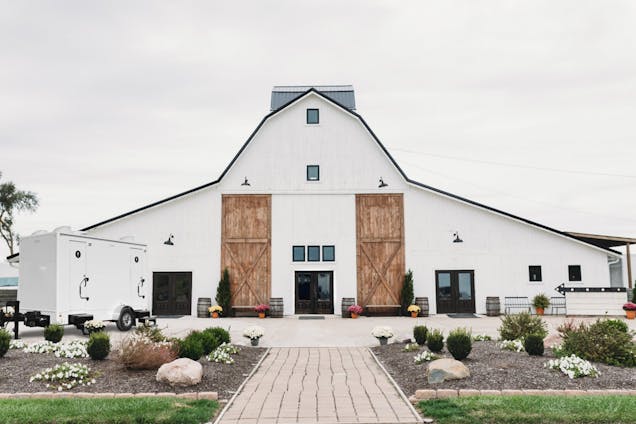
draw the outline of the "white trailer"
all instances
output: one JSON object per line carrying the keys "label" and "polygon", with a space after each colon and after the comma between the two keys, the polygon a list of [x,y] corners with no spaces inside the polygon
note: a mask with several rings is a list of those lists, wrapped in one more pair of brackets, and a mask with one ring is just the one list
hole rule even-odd
{"label": "white trailer", "polygon": [[84,322],[90,319],[116,322],[119,330],[128,331],[138,320],[147,323],[155,321],[148,311],[151,297],[147,275],[146,262],[147,250],[146,245],[124,240],[113,240],[93,237],[77,232],[70,231],[70,227],[62,227],[50,232],[37,232],[20,240],[19,288],[17,297],[27,326],[43,326],[49,323],[70,324],[82,329]]}

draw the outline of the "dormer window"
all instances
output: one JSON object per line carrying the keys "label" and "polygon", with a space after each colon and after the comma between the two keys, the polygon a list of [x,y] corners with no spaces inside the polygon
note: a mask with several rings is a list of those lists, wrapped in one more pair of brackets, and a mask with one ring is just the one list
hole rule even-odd
{"label": "dormer window", "polygon": [[320,178],[319,165],[307,165],[307,181],[319,181]]}
{"label": "dormer window", "polygon": [[307,109],[306,114],[306,123],[309,124],[319,124],[319,109]]}

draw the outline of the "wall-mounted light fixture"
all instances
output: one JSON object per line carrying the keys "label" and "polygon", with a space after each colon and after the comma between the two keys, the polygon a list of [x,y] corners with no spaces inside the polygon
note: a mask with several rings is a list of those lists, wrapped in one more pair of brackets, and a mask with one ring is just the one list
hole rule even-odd
{"label": "wall-mounted light fixture", "polygon": [[251,186],[251,185],[248,180],[246,176],[244,179],[244,182],[240,185],[243,186]]}
{"label": "wall-mounted light fixture", "polygon": [[388,186],[388,184],[384,182],[382,177],[381,176],[379,180],[379,184],[378,188],[383,188]]}
{"label": "wall-mounted light fixture", "polygon": [[172,246],[174,245],[173,241],[172,241],[174,237],[173,234],[170,234],[169,238],[163,243],[166,245]]}
{"label": "wall-mounted light fixture", "polygon": [[461,243],[464,241],[459,237],[459,233],[457,232],[456,231],[453,235],[454,239],[453,238],[453,243]]}

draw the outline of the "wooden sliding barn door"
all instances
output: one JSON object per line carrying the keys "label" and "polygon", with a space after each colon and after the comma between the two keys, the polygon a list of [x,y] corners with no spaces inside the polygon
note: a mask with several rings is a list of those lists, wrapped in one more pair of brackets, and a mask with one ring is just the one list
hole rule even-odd
{"label": "wooden sliding barn door", "polygon": [[361,194],[356,196],[357,272],[357,280],[358,304],[364,307],[368,305],[400,305],[400,296],[405,270],[403,194]]}
{"label": "wooden sliding barn door", "polygon": [[222,195],[222,231],[221,270],[227,268],[229,272],[233,306],[242,307],[253,306],[263,303],[268,304],[271,290],[271,195]]}

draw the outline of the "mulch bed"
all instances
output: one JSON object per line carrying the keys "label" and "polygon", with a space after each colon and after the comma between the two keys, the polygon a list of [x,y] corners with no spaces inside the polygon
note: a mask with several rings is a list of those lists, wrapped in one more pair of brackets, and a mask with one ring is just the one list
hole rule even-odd
{"label": "mulch bed", "polygon": [[95,361],[88,358],[57,358],[52,354],[25,353],[21,350],[11,349],[0,361],[0,393],[29,392],[43,392],[52,390],[46,388],[44,382],[29,382],[30,377],[46,368],[52,367],[63,362],[87,364],[92,370],[99,372],[95,385],[75,387],[70,392],[134,393],[169,392],[180,393],[204,391],[217,391],[220,399],[229,399],[242,383],[258,362],[267,349],[241,346],[239,354],[232,355],[236,363],[230,365],[209,362],[203,357],[199,361],[203,366],[203,377],[201,383],[195,386],[180,388],[157,382],[155,378],[157,370],[128,370],[115,360],[108,358],[102,361]]}
{"label": "mulch bed", "polygon": [[[452,380],[437,384],[428,384],[426,376],[427,363],[416,365],[413,358],[418,352],[403,352],[404,344],[398,343],[375,347],[371,349],[407,396],[413,395],[417,389],[476,389],[483,390],[528,389],[584,390],[589,389],[632,389],[636,384],[636,368],[625,368],[609,366],[602,364],[594,364],[601,374],[597,378],[587,377],[571,379],[559,371],[545,368],[544,364],[555,357],[550,349],[546,349],[544,357],[531,356],[524,352],[517,353],[500,349],[495,341],[474,342],[472,350],[468,358],[462,361],[470,369],[471,377],[461,380]],[[440,356],[453,358],[445,349]],[[420,348],[421,352],[427,348]]]}

